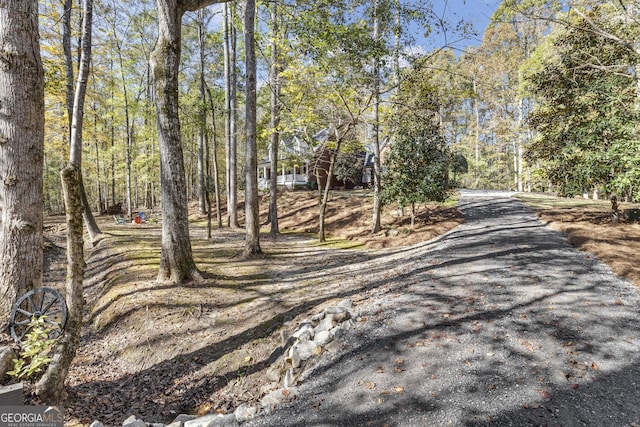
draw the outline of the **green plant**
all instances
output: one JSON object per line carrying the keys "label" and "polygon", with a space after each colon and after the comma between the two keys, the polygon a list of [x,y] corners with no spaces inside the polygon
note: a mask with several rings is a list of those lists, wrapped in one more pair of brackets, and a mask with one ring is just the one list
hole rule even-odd
{"label": "green plant", "polygon": [[7,374],[18,379],[30,379],[36,374],[42,372],[52,359],[49,355],[58,338],[50,338],[45,316],[36,317],[34,316],[29,324],[30,330],[25,336],[25,340],[22,344],[22,349],[19,356],[13,360],[14,364],[14,369]]}

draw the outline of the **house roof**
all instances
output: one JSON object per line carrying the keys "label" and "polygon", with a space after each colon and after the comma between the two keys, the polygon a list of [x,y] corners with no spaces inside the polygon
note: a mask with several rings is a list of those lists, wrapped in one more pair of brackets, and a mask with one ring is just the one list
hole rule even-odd
{"label": "house roof", "polygon": [[[286,160],[293,157],[304,158],[312,158],[314,153],[314,148],[309,146],[307,142],[297,134],[290,138],[280,140],[278,151],[278,160]],[[324,129],[311,136],[318,145],[328,139],[329,133],[329,129]],[[264,166],[270,164],[272,156],[271,155],[271,147],[269,144],[268,151],[268,156],[259,162],[259,166]]]}

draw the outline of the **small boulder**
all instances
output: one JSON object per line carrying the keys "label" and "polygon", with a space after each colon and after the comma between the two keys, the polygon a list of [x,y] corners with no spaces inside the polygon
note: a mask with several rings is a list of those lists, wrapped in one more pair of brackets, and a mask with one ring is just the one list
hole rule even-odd
{"label": "small boulder", "polygon": [[328,331],[322,331],[318,333],[317,333],[313,341],[315,343],[319,346],[323,347],[331,341],[332,339],[331,333]]}
{"label": "small boulder", "polygon": [[322,350],[320,346],[319,346],[313,341],[302,341],[295,344],[292,348],[292,351],[294,348],[302,361],[307,360],[313,356],[320,354]]}
{"label": "small boulder", "polygon": [[238,422],[234,414],[228,414],[224,415],[220,414],[211,414],[184,423],[184,427],[235,427],[239,426]]}
{"label": "small boulder", "polygon": [[144,421],[137,418],[137,417],[133,415],[128,418],[122,423],[122,427],[147,427],[145,422]]}
{"label": "small boulder", "polygon": [[13,361],[16,357],[13,351],[10,347],[0,347],[0,380],[10,371],[13,369]]}
{"label": "small boulder", "polygon": [[272,408],[277,405],[286,402],[295,398],[298,394],[297,388],[293,387],[288,388],[282,388],[274,391],[268,394],[261,399],[261,404],[263,408]]}
{"label": "small boulder", "polygon": [[253,419],[257,413],[257,408],[253,406],[243,403],[234,411],[235,419],[240,423]]}

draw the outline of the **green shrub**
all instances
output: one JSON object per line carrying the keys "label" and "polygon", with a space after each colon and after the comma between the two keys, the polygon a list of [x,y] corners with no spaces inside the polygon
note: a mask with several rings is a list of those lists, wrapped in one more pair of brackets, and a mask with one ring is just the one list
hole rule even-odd
{"label": "green shrub", "polygon": [[30,330],[25,336],[25,340],[22,344],[22,349],[18,357],[13,360],[14,364],[14,369],[7,374],[18,379],[29,379],[42,372],[52,360],[50,356],[52,350],[57,341],[57,338],[49,338],[49,329],[46,323],[46,316],[36,317],[34,316],[29,324]]}

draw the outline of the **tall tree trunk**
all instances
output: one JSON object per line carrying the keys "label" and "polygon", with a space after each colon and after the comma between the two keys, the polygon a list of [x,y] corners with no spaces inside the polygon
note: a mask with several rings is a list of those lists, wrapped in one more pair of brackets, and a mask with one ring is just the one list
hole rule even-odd
{"label": "tall tree trunk", "polygon": [[206,103],[205,80],[204,74],[205,72],[205,34],[204,12],[202,9],[198,11],[198,29],[200,78],[199,79],[199,91],[200,95],[199,114],[200,125],[198,132],[197,168],[198,180],[198,192],[199,208],[201,215],[208,212],[210,217],[210,213],[207,206],[206,194],[209,186],[205,184],[206,179],[205,162],[205,152],[208,152],[208,147],[205,147],[206,123]]}
{"label": "tall tree trunk", "polygon": [[280,67],[278,55],[279,27],[278,2],[274,1],[271,5],[271,22],[272,28],[270,81],[271,85],[270,102],[271,114],[270,125],[271,129],[270,150],[270,163],[271,173],[270,178],[269,218],[270,226],[270,237],[275,238],[279,232],[277,205],[277,178],[278,156],[280,137],[279,129],[280,121]]}
{"label": "tall tree trunk", "polygon": [[[72,132],[71,126],[74,104],[74,82],[73,61],[71,45],[71,13],[73,5],[73,0],[64,0],[63,7],[64,7],[63,16],[63,34],[62,38],[63,44],[63,51],[65,58],[66,82],[66,105],[70,127],[68,132]],[[84,221],[92,244],[101,235],[101,231],[94,218],[85,191],[81,176],[80,189],[83,207],[83,213]],[[71,133],[69,136],[71,142]],[[83,48],[79,47],[80,51]]]}
{"label": "tall tree trunk", "polygon": [[214,103],[210,88],[207,86],[207,92],[211,109],[212,131],[213,171],[214,194],[215,194],[216,211],[218,228],[222,228],[221,199],[219,184],[218,160],[217,155],[218,148],[217,144],[216,127],[216,120]]}
{"label": "tall tree trunk", "polygon": [[66,209],[67,231],[67,257],[66,300],[68,308],[68,314],[65,330],[65,334],[56,347],[52,361],[37,385],[37,394],[50,405],[61,405],[64,395],[64,382],[80,341],[83,310],[83,279],[86,266],[84,258],[82,184],[82,137],[84,114],[84,102],[91,58],[91,37],[93,0],[83,0],[83,11],[82,40],[79,73],[73,104],[73,112],[71,122],[71,135],[68,166],[62,170],[61,175]]}
{"label": "tall tree trunk", "polygon": [[475,119],[475,136],[474,140],[475,144],[475,163],[474,172],[475,182],[474,186],[477,188],[479,185],[479,174],[480,152],[480,140],[479,105],[479,95],[477,89],[477,83],[475,74],[473,74],[473,91],[475,96],[473,106],[474,113]]}
{"label": "tall tree trunk", "polygon": [[231,175],[231,76],[230,33],[230,26],[229,7],[226,3],[224,6],[224,27],[223,44],[224,66],[225,100],[225,108],[224,112],[225,124],[225,190],[227,198],[227,223],[229,226]]}
{"label": "tall tree trunk", "polygon": [[321,199],[319,209],[319,242],[326,242],[325,222],[326,216],[326,210],[329,198],[332,177],[333,177],[336,160],[340,152],[343,141],[346,136],[350,131],[354,123],[349,123],[346,127],[345,131],[341,135],[336,129],[336,139],[337,137],[336,145],[332,153],[331,152],[329,167],[327,171],[327,179],[324,188],[319,188],[321,195]]}
{"label": "tall tree trunk", "polygon": [[0,253],[0,327],[4,326],[8,320],[12,306],[20,295],[33,288],[41,286],[43,266],[42,236],[43,214],[44,102],[44,85],[43,68],[40,55],[38,17],[38,2],[34,0],[0,0],[0,50],[6,57],[0,70],[0,157]]}
{"label": "tall tree trunk", "polygon": [[259,221],[259,204],[257,182],[257,133],[256,94],[257,86],[256,79],[255,28],[255,11],[256,7],[255,0],[245,0],[244,7],[244,30],[246,78],[245,94],[246,98],[245,123],[246,134],[245,151],[245,223],[246,233],[244,254],[246,256],[261,253],[259,237],[260,226]]}
{"label": "tall tree trunk", "polygon": [[230,80],[229,84],[230,94],[230,132],[229,161],[229,170],[230,174],[229,179],[228,206],[228,216],[229,226],[233,228],[238,228],[237,205],[237,69],[236,65],[237,61],[237,38],[235,24],[235,1],[231,3],[230,29],[230,49],[229,72]]}
{"label": "tall tree trunk", "polygon": [[131,175],[133,140],[133,126],[130,117],[128,93],[126,78],[124,71],[124,62],[120,42],[116,36],[116,47],[119,60],[121,82],[122,84],[124,103],[126,139],[125,152],[125,199],[127,215],[131,218],[133,209],[132,204]]}
{"label": "tall tree trunk", "polygon": [[331,154],[329,167],[327,173],[327,177],[325,185],[321,190],[322,195],[319,210],[319,231],[318,233],[320,242],[326,242],[326,236],[325,226],[326,218],[326,213],[330,192],[331,182],[333,175],[334,168],[337,156],[341,147],[341,141],[337,142],[335,150]]}
{"label": "tall tree trunk", "polygon": [[[372,233],[378,233],[381,229],[381,205],[380,200],[381,184],[380,173],[381,175],[380,152],[379,127],[380,82],[380,68],[379,59],[375,56],[373,66],[374,99],[373,114],[374,139],[373,142],[373,166],[374,195],[373,210]],[[376,0],[373,5],[374,9],[374,25],[373,32],[374,40],[377,41],[380,37],[380,33],[378,11],[378,1]]]}
{"label": "tall tree trunk", "polygon": [[181,36],[181,20],[183,12],[173,0],[157,0],[158,30],[158,38],[156,46],[150,57],[154,80],[158,131],[160,147],[160,164],[162,203],[162,248],[158,280],[178,283],[186,279],[201,278],[193,259],[189,233],[187,195],[178,109],[178,80],[180,60]]}

